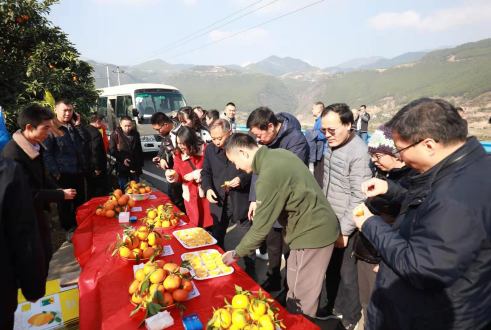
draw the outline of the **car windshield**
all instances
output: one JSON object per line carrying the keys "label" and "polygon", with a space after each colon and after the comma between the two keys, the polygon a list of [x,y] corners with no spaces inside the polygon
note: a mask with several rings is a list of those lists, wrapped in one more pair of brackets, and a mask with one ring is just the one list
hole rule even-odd
{"label": "car windshield", "polygon": [[180,94],[157,92],[150,92],[140,93],[136,92],[135,97],[136,109],[138,109],[139,117],[142,118],[144,123],[148,123],[148,121],[153,114],[157,112],[161,112],[165,113],[169,115],[172,111],[176,111],[185,106],[185,102],[182,95]]}

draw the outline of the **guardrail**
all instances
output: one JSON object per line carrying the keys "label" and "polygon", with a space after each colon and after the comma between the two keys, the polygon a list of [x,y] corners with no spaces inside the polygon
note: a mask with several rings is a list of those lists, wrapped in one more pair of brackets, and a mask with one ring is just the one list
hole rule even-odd
{"label": "guardrail", "polygon": [[[491,142],[487,141],[480,141],[483,146],[485,149],[487,153],[491,153]],[[244,126],[238,125],[237,128],[238,131],[247,132],[249,131],[246,126]],[[302,130],[302,133],[305,134],[305,130]],[[370,138],[370,135],[369,136]]]}

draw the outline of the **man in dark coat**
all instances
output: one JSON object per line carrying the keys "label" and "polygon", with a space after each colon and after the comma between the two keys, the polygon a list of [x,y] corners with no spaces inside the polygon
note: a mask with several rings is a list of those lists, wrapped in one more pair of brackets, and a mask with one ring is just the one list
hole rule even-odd
{"label": "man in dark coat", "polygon": [[107,156],[102,135],[99,130],[104,126],[104,115],[96,113],[91,115],[90,120],[90,124],[86,127],[91,136],[91,141],[89,142],[90,152],[91,173],[87,173],[88,198],[99,197],[107,195],[108,191],[107,185],[108,181],[107,174]]}
{"label": "man in dark coat", "polygon": [[[181,126],[178,120],[169,117],[165,114],[161,112],[158,112],[153,114],[150,120],[151,125],[162,138],[160,149],[156,157],[151,160],[165,171],[168,169],[172,169],[174,165],[174,157],[177,146],[177,132]],[[182,196],[182,182],[169,183],[167,193],[172,201],[182,212],[186,212],[185,207],[184,200]]]}
{"label": "man in dark coat", "polygon": [[18,289],[20,288],[25,298],[30,301],[35,301],[45,295],[45,284],[47,273],[45,265],[44,251],[41,244],[37,222],[32,203],[29,187],[26,182],[20,165],[6,158],[0,157],[0,249],[2,253],[2,270],[0,274],[0,283],[2,283],[2,293],[0,313],[0,329],[10,330],[14,328],[14,315],[17,305]]}
{"label": "man in dark coat", "polygon": [[420,173],[410,179],[408,188],[395,182],[372,179],[362,184],[363,192],[370,197],[380,195],[402,205],[401,211],[392,227],[377,216],[373,216],[365,206],[363,215],[354,219],[362,233],[374,244],[382,259],[368,311],[367,329],[489,329],[491,324],[491,204],[488,199],[491,194],[491,159],[475,137],[467,138],[467,127],[453,106],[446,101],[423,98],[409,104],[399,111],[386,125],[394,131],[394,143],[402,160]]}
{"label": "man in dark coat", "polygon": [[[230,220],[234,218],[241,238],[246,234],[252,225],[247,216],[249,205],[249,195],[251,175],[237,169],[235,165],[228,160],[224,153],[223,148],[226,140],[232,133],[229,122],[224,119],[219,119],[214,122],[210,128],[210,133],[213,140],[213,144],[208,145],[205,152],[203,168],[201,172],[202,184],[203,189],[210,204],[210,211],[213,218],[213,235],[217,240],[220,247],[226,251],[224,242],[226,233]],[[255,276],[255,253],[244,258],[247,273],[253,277]]]}
{"label": "man in dark coat", "polygon": [[44,211],[50,211],[50,203],[62,203],[65,199],[70,200],[74,198],[76,194],[75,189],[69,189],[63,190],[58,187],[47,174],[43,158],[45,148],[42,143],[50,133],[51,121],[53,114],[51,110],[36,104],[23,109],[20,113],[18,119],[18,124],[22,129],[13,134],[13,139],[9,141],[2,151],[1,155],[18,163],[31,189],[31,198],[33,202],[42,243],[46,263],[45,267],[47,272],[52,255],[51,236],[49,218]]}
{"label": "man in dark coat", "polygon": [[141,144],[140,134],[135,130],[133,128],[132,119],[126,116],[122,116],[120,120],[120,125],[111,135],[108,149],[110,154],[111,155],[116,158],[117,163],[118,179],[121,190],[125,191],[127,183],[131,180],[139,182],[139,176],[143,173],[142,169],[144,165],[143,152]]}
{"label": "man in dark coat", "polygon": [[[252,112],[248,118],[247,123],[247,127],[256,138],[259,145],[264,145],[271,149],[276,149],[280,148],[285,149],[293,153],[300,158],[305,165],[308,166],[310,149],[307,141],[301,130],[301,126],[298,120],[293,116],[287,113],[279,113],[275,115],[273,111],[266,107],[260,107]],[[283,228],[277,220],[266,240],[269,261],[267,274],[269,278],[261,286],[267,291],[277,291],[281,289],[281,275],[280,271],[282,254],[288,259],[289,249],[288,244],[284,244],[283,233]],[[258,176],[253,174],[251,183],[249,217],[252,220],[256,207],[256,201],[255,186]],[[277,296],[281,303],[286,302],[287,287],[281,294]],[[287,285],[285,280],[284,285]]]}
{"label": "man in dark coat", "polygon": [[52,120],[51,132],[44,142],[46,149],[43,155],[46,166],[49,172],[59,186],[63,188],[73,188],[78,192],[72,203],[67,201],[58,204],[58,211],[61,227],[65,230],[67,241],[70,242],[77,224],[75,215],[76,209],[86,201],[85,192],[85,183],[84,176],[89,170],[90,165],[85,151],[84,144],[90,142],[90,134],[87,130],[81,123],[81,116],[74,111],[71,103],[67,100],[61,99],[56,102],[55,109],[55,116]]}

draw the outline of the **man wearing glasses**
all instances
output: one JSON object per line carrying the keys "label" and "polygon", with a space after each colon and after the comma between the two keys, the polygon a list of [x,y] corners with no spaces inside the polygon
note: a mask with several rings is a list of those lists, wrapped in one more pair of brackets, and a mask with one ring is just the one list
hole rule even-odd
{"label": "man wearing glasses", "polygon": [[420,173],[410,178],[409,188],[388,180],[372,179],[362,184],[362,190],[367,197],[382,196],[401,205],[401,210],[392,227],[363,207],[364,215],[355,218],[357,226],[363,234],[375,247],[382,259],[367,314],[367,329],[490,329],[491,323],[491,197],[491,159],[475,136],[467,139],[467,127],[454,107],[446,101],[423,98],[412,102],[403,108],[386,124],[393,132],[397,152],[406,165]]}
{"label": "man wearing glasses", "polygon": [[369,166],[370,157],[367,146],[364,142],[351,128],[354,119],[353,114],[349,106],[343,103],[337,103],[326,107],[322,113],[321,128],[327,139],[328,145],[325,150],[324,161],[324,168],[323,191],[337,216],[340,225],[341,233],[336,243],[332,257],[326,272],[327,306],[319,309],[316,318],[321,320],[343,318],[339,329],[354,329],[361,317],[361,305],[359,299],[357,269],[355,258],[350,258],[353,244],[353,237],[357,229],[352,217],[352,210],[366,199],[361,190],[361,184],[373,176]]}

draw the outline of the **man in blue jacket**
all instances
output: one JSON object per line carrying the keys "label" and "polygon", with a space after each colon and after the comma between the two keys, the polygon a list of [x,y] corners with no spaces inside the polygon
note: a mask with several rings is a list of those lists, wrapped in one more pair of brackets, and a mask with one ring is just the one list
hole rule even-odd
{"label": "man in blue jacket", "polygon": [[394,133],[394,143],[402,160],[420,173],[409,180],[409,187],[387,180],[371,179],[362,184],[362,190],[369,197],[380,195],[401,205],[401,211],[392,227],[386,223],[378,216],[373,216],[365,206],[364,215],[355,219],[357,226],[374,245],[382,258],[367,315],[367,329],[490,329],[491,323],[491,204],[489,200],[491,193],[491,159],[475,137],[467,138],[467,126],[453,106],[446,101],[425,98],[415,101],[402,108],[387,125]]}
{"label": "man in blue jacket", "polygon": [[312,130],[307,130],[305,135],[310,147],[309,163],[313,164],[313,173],[316,180],[321,188],[323,187],[324,165],[324,155],[327,142],[326,136],[321,132],[322,128],[321,121],[322,117],[321,115],[325,107],[325,106],[322,102],[318,102],[314,104],[312,109],[312,113],[315,119],[314,126]]}
{"label": "man in blue jacket", "polygon": [[[252,112],[248,118],[247,123],[247,127],[256,138],[259,145],[264,145],[271,149],[276,149],[280,148],[288,150],[298,156],[307,167],[309,159],[309,147],[306,139],[301,130],[301,126],[298,120],[293,116],[287,113],[278,113],[275,115],[273,111],[266,107],[260,107]],[[269,262],[267,275],[269,277],[266,282],[261,285],[266,291],[277,291],[281,289],[281,257],[283,253],[287,260],[289,253],[289,248],[284,242],[282,232],[283,228],[277,221],[270,232],[266,240]],[[249,199],[251,203],[249,210],[249,220],[253,218],[256,207],[256,203],[255,184],[257,180],[257,175],[252,175],[251,189]],[[285,289],[276,299],[281,303],[286,302],[286,295],[288,291],[285,280]]]}
{"label": "man in blue jacket", "polygon": [[58,204],[58,214],[61,227],[65,230],[67,241],[71,242],[71,238],[77,225],[75,214],[76,209],[85,202],[85,182],[84,177],[90,168],[87,155],[84,155],[84,149],[83,142],[91,142],[91,135],[81,123],[81,116],[74,111],[71,103],[67,100],[61,99],[56,102],[55,109],[55,116],[52,120],[51,132],[44,142],[46,149],[43,156],[48,171],[55,180],[58,185],[64,189],[71,188],[75,189],[77,193],[73,201],[66,201]]}

